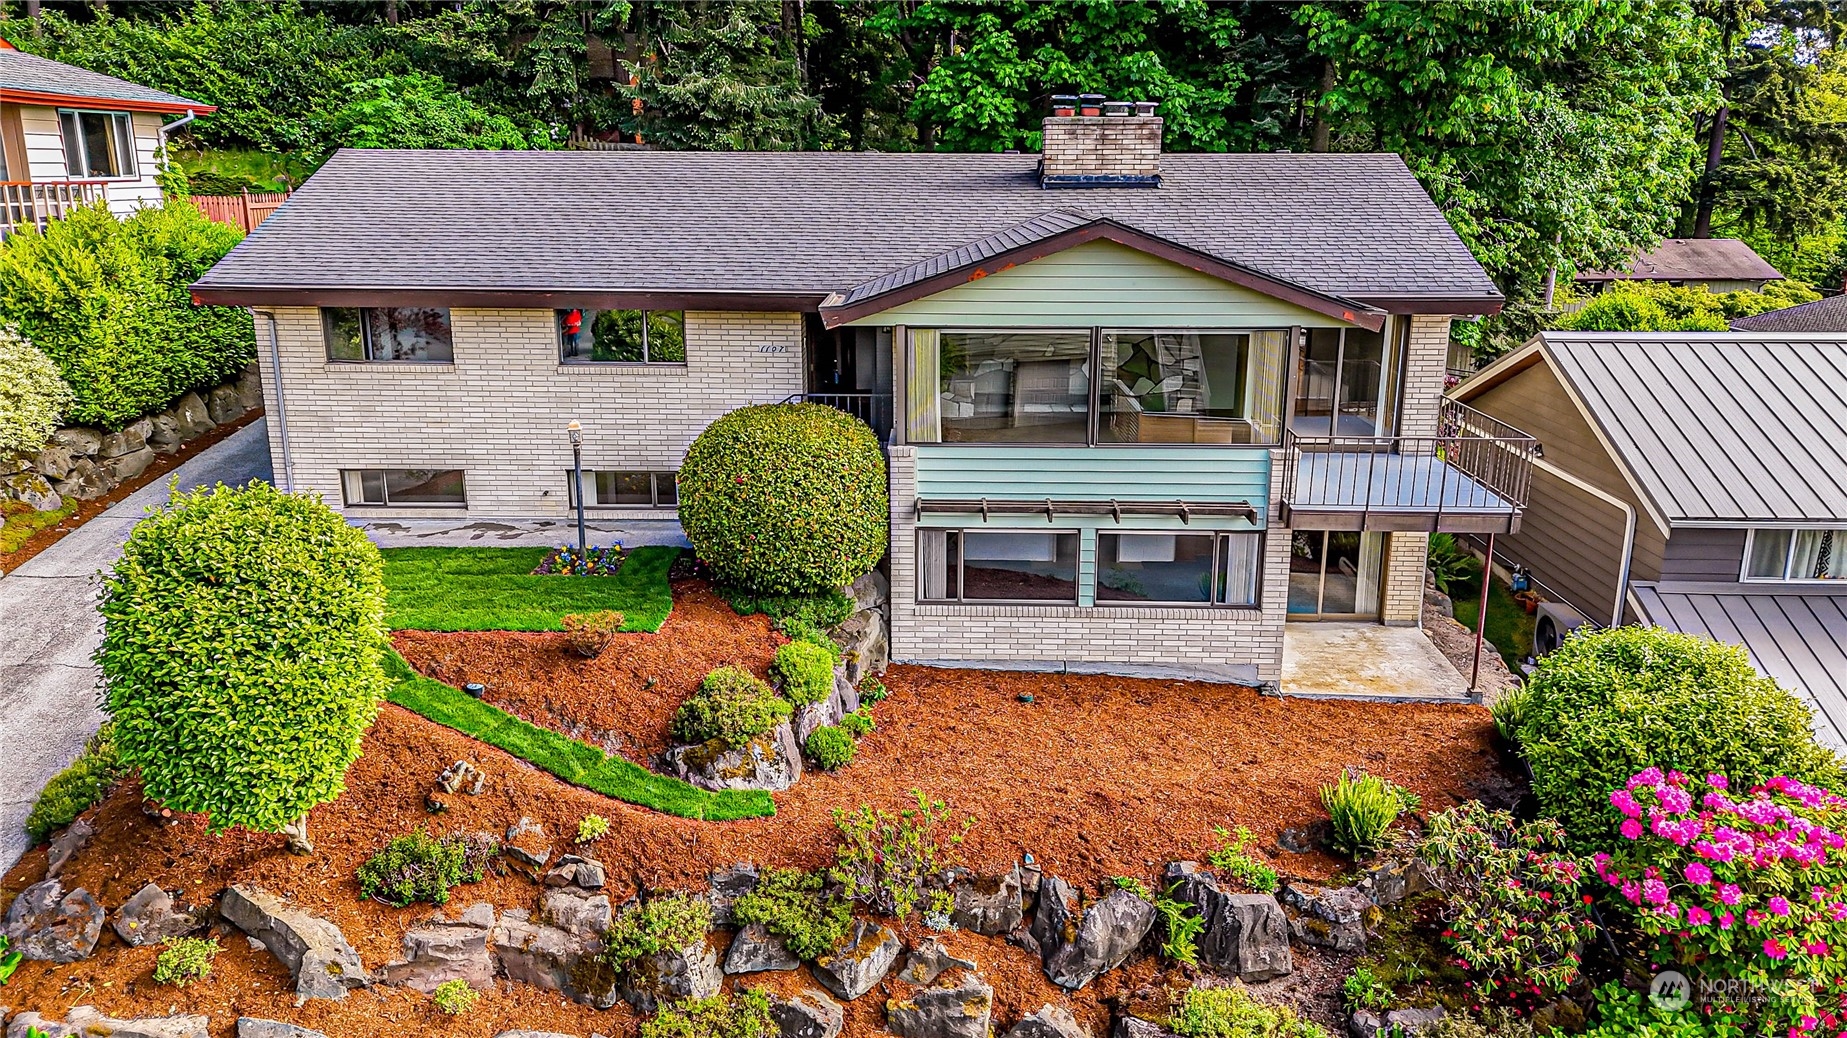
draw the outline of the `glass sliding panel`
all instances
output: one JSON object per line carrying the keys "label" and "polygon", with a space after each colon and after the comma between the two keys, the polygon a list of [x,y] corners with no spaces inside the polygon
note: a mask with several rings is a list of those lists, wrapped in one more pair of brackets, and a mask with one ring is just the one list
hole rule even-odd
{"label": "glass sliding panel", "polygon": [[649,362],[681,363],[685,361],[684,314],[679,311],[604,310],[574,308],[556,311],[562,361],[567,362],[644,363]]}
{"label": "glass sliding panel", "polygon": [[387,502],[394,505],[465,505],[464,473],[460,470],[385,470],[383,474],[386,488]]}
{"label": "glass sliding panel", "polygon": [[443,308],[399,307],[395,308],[368,308],[364,312],[368,359],[374,361],[453,362],[453,352],[449,310]]}
{"label": "glass sliding panel", "polygon": [[366,355],[362,326],[361,311],[356,308],[323,308],[321,312],[328,359],[336,361],[365,361]]}
{"label": "glass sliding panel", "polygon": [[1384,333],[1353,328],[1347,329],[1339,367],[1339,390],[1335,436],[1383,436],[1380,423],[1382,396],[1385,385],[1386,355]]}
{"label": "glass sliding panel", "polygon": [[1340,329],[1313,328],[1308,330],[1307,341],[1301,352],[1294,381],[1295,395],[1291,428],[1297,435],[1316,436],[1331,435],[1340,351]]}
{"label": "glass sliding panel", "polygon": [[1016,533],[964,532],[961,536],[963,599],[969,601],[1077,601],[1077,561],[1079,536],[1076,532]]}
{"label": "glass sliding panel", "polygon": [[1326,531],[1299,531],[1292,534],[1287,611],[1294,614],[1314,614],[1320,612],[1321,588],[1323,567],[1322,562],[1326,552]]}
{"label": "glass sliding panel", "polygon": [[1847,537],[1837,536],[1842,531],[1828,530],[1804,530],[1795,533],[1788,575],[1790,580],[1823,580],[1840,579],[1847,564],[1841,557],[1841,552],[1847,548]]}
{"label": "glass sliding panel", "polygon": [[1088,443],[1090,338],[1088,333],[1008,332],[943,332],[938,333],[938,406],[942,442],[1001,443]]}
{"label": "glass sliding panel", "polygon": [[1096,598],[1098,602],[1126,603],[1207,604],[1213,602],[1213,558],[1216,536],[1161,533],[1098,533]]}
{"label": "glass sliding panel", "polygon": [[115,135],[118,176],[135,177],[138,171],[131,116],[124,113],[118,113],[113,116]]}
{"label": "glass sliding panel", "polygon": [[1262,554],[1262,536],[1256,533],[1224,534],[1220,548],[1219,591],[1218,600],[1221,604],[1233,606],[1253,606],[1257,604],[1258,580]]}
{"label": "glass sliding panel", "polygon": [[1773,530],[1759,529],[1753,531],[1746,575],[1752,578],[1775,580],[1785,579],[1793,532],[1788,530]]}
{"label": "glass sliding panel", "polygon": [[1327,535],[1325,555],[1322,561],[1325,569],[1321,604],[1319,612],[1326,614],[1352,614],[1358,612],[1358,591],[1361,557],[1361,533],[1348,531],[1329,531]]}
{"label": "glass sliding panel", "polygon": [[1099,393],[1103,417],[1098,440],[1119,443],[1259,443],[1274,432],[1260,433],[1255,418],[1272,411],[1281,369],[1258,364],[1251,333],[1125,331],[1105,329],[1102,335],[1102,369],[1106,374]]}

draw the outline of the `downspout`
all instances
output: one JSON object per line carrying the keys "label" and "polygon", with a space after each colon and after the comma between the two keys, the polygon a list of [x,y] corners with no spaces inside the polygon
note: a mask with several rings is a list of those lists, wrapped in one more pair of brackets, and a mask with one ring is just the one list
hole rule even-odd
{"label": "downspout", "polygon": [[271,366],[275,385],[276,426],[283,466],[283,488],[286,493],[294,493],[292,457],[289,444],[277,321],[271,311],[253,311],[256,315],[265,319],[268,325]]}
{"label": "downspout", "polygon": [[197,114],[194,110],[188,109],[185,115],[173,122],[160,125],[159,130],[160,145],[164,154],[168,136],[171,132],[189,124],[196,119]]}
{"label": "downspout", "polygon": [[1602,490],[1539,457],[1532,457],[1531,465],[1621,510],[1625,517],[1623,548],[1613,604],[1611,627],[1620,625],[1625,608],[1637,526],[1637,514],[1635,508],[1628,502]]}

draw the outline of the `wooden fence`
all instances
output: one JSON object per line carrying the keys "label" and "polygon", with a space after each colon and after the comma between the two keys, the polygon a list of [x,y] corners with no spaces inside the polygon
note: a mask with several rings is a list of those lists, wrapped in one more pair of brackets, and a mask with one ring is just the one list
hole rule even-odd
{"label": "wooden fence", "polygon": [[247,233],[253,230],[279,208],[289,198],[290,192],[265,192],[253,193],[246,190],[237,195],[194,195],[191,201],[205,216],[214,221],[241,228]]}

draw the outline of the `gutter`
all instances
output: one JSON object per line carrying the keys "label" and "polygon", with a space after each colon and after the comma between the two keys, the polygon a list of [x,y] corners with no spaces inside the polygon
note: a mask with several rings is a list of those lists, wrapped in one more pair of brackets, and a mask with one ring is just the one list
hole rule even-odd
{"label": "gutter", "polygon": [[276,426],[283,466],[283,488],[286,493],[294,493],[292,457],[289,445],[285,399],[282,379],[277,321],[272,312],[264,311],[252,311],[255,315],[266,320],[268,325],[271,366],[275,384]]}
{"label": "gutter", "polygon": [[1629,596],[1628,589],[1637,525],[1636,509],[1626,501],[1604,491],[1539,457],[1532,457],[1531,465],[1621,510],[1625,517],[1622,553],[1612,610],[1611,627],[1619,625]]}
{"label": "gutter", "polygon": [[158,131],[161,151],[165,152],[168,140],[168,136],[171,132],[187,125],[194,121],[198,114],[196,110],[188,109],[182,117],[171,123],[161,124]]}

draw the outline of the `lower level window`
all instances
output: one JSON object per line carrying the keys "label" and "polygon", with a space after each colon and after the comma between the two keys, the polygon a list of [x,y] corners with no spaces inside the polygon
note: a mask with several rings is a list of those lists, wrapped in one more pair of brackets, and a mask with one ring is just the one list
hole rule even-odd
{"label": "lower level window", "polygon": [[1822,529],[1797,530],[1755,529],[1751,531],[1745,576],[1749,579],[1799,581],[1841,579],[1847,571],[1847,530]]}
{"label": "lower level window", "polygon": [[1206,605],[1255,606],[1261,542],[1257,533],[1205,534],[1098,532],[1096,602],[1105,605]]}
{"label": "lower level window", "polygon": [[[645,507],[669,509],[677,507],[677,473],[673,471],[599,470],[583,472],[583,481],[587,507]],[[572,508],[576,506],[576,481],[573,473],[566,472],[568,499]]]}
{"label": "lower level window", "polygon": [[466,506],[464,470],[386,469],[342,470],[344,498],[346,505],[397,506]]}
{"label": "lower level window", "polygon": [[1077,566],[1079,539],[1078,532],[1005,532],[942,530],[920,530],[919,535],[919,564],[922,599],[938,601],[1046,602],[1077,602]]}

